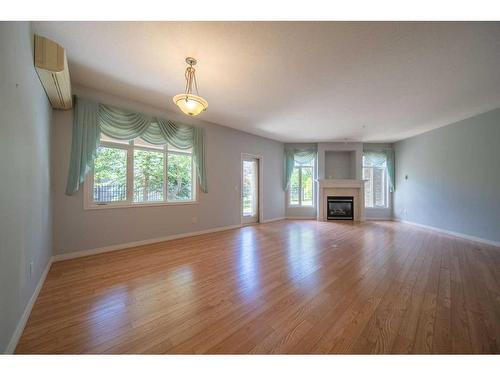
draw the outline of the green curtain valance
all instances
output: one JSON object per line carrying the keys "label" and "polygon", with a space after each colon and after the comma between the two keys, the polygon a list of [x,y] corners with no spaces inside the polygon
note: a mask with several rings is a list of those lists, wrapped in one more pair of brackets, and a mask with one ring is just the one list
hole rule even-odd
{"label": "green curtain valance", "polygon": [[363,151],[364,165],[367,165],[380,168],[386,168],[388,176],[389,184],[389,188],[390,192],[395,192],[395,176],[394,157],[394,153],[392,149],[385,149],[387,150],[375,151]]}
{"label": "green curtain valance", "polygon": [[317,145],[310,145],[312,146],[297,147],[293,147],[285,146],[284,155],[284,177],[283,190],[288,191],[290,185],[290,181],[293,170],[295,164],[308,164],[316,157],[317,153]]}
{"label": "green curtain valance", "polygon": [[109,137],[124,140],[130,140],[139,137],[148,142],[156,145],[169,144],[180,149],[192,148],[194,160],[200,187],[203,192],[208,192],[206,179],[205,164],[204,130],[200,128],[178,123],[163,119],[98,103],[87,98],[75,97],[72,145],[70,164],[66,191],[66,195],[72,195],[78,191],[93,163],[99,143],[101,131]]}

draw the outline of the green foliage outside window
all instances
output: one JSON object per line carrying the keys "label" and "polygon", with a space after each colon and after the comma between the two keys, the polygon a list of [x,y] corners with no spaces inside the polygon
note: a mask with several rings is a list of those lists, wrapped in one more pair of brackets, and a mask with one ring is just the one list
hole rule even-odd
{"label": "green foliage outside window", "polygon": [[157,201],[162,201],[163,199],[164,162],[164,153],[162,152],[139,150],[134,150],[134,202]]}
{"label": "green foliage outside window", "polygon": [[299,165],[294,167],[291,177],[290,182],[290,205],[311,206],[313,205],[313,165]]}
{"label": "green foliage outside window", "polygon": [[302,205],[308,206],[312,206],[313,204],[313,172],[312,167],[306,167],[302,168]]}
{"label": "green foliage outside window", "polygon": [[122,149],[110,148],[101,146],[97,149],[96,158],[94,162],[94,189],[93,196],[95,202],[108,202],[121,201],[126,199],[126,185],[127,163],[127,151]]}
{"label": "green foliage outside window", "polygon": [[[131,174],[130,178],[133,189],[132,199],[134,203],[172,201],[186,201],[193,200],[193,159],[190,153],[166,150],[165,148],[154,146],[150,147],[141,140],[136,149],[132,143],[120,142],[113,148],[113,140],[105,138],[106,145],[98,146],[94,167],[94,182],[92,192],[93,201],[99,204],[115,202],[127,202],[129,198],[127,192],[127,173]],[[132,153],[131,165],[128,165],[127,154]],[[165,174],[165,164],[167,164],[167,170]]]}
{"label": "green foliage outside window", "polygon": [[256,171],[254,168],[255,165],[254,162],[245,160],[243,163],[243,184],[242,188],[243,204],[243,216],[251,216],[255,214],[254,209],[257,202],[254,202],[255,199],[254,192],[256,188],[255,183],[256,183],[255,176]]}
{"label": "green foliage outside window", "polygon": [[300,183],[299,168],[295,167],[293,170],[290,182],[290,204],[293,205],[299,205],[300,187]]}
{"label": "green foliage outside window", "polygon": [[167,193],[168,200],[192,200],[192,156],[187,154],[168,154],[168,195]]}

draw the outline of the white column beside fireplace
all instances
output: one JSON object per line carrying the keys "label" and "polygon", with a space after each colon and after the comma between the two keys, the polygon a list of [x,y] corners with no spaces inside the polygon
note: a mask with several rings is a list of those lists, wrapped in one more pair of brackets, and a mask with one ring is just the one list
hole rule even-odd
{"label": "white column beside fireplace", "polygon": [[327,200],[328,196],[352,196],[354,203],[354,221],[365,221],[364,204],[364,181],[355,179],[322,179],[317,180],[318,186],[318,200],[317,221],[327,221]]}

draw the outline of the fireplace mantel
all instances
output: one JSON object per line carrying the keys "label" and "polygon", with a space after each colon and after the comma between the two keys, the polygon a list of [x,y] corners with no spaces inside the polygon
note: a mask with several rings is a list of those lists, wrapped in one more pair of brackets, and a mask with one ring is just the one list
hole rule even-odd
{"label": "fireplace mantel", "polygon": [[330,188],[328,187],[335,188],[364,188],[364,180],[350,179],[318,179],[320,180],[316,180],[320,189],[323,188]]}
{"label": "fireplace mantel", "polygon": [[322,221],[326,221],[326,212],[327,198],[329,195],[348,196],[353,196],[354,200],[354,207],[355,211],[354,218],[355,221],[365,221],[364,206],[364,180],[350,179],[317,179],[318,187],[318,203],[317,220]]}

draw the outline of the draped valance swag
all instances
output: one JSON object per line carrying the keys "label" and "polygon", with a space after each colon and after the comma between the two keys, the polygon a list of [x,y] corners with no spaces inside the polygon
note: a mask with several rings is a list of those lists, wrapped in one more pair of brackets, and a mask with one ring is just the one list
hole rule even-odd
{"label": "draped valance swag", "polygon": [[313,145],[301,147],[297,147],[289,146],[285,145],[284,158],[284,180],[283,187],[285,191],[288,191],[290,185],[290,181],[293,170],[295,164],[307,164],[311,162],[316,156],[317,152],[317,146]]}
{"label": "draped valance swag", "polygon": [[204,129],[174,122],[156,117],[121,109],[96,102],[87,98],[75,97],[71,157],[66,191],[66,195],[72,195],[78,191],[87,174],[92,168],[100,138],[101,132],[110,137],[122,140],[130,140],[139,137],[148,142],[156,145],[169,144],[179,149],[187,149],[192,148],[195,166],[201,190],[206,193],[207,189],[205,166]]}
{"label": "draped valance swag", "polygon": [[364,160],[364,164],[380,168],[386,168],[388,176],[389,184],[389,188],[390,192],[395,192],[395,176],[394,157],[394,153],[392,149],[386,149],[388,150],[376,151],[364,151],[363,154]]}

